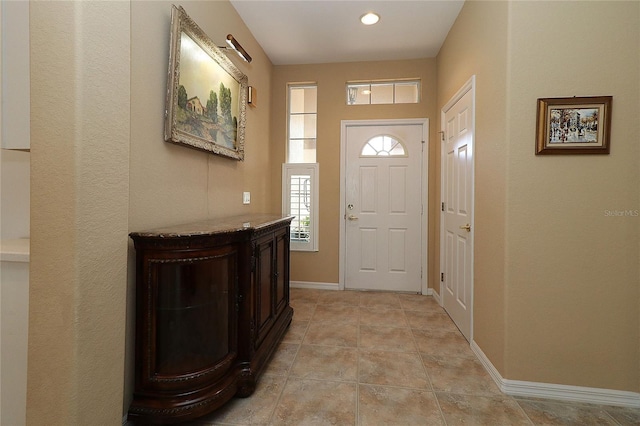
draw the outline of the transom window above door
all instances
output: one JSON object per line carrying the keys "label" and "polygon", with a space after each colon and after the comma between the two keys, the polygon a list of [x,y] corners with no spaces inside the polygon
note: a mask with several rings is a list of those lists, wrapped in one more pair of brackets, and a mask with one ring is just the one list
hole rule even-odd
{"label": "transom window above door", "polygon": [[360,156],[363,157],[407,157],[407,152],[402,142],[388,135],[378,135],[368,140],[366,144],[362,148]]}
{"label": "transom window above door", "polygon": [[380,80],[363,82],[359,81],[346,82],[346,95],[347,105],[363,105],[386,104],[408,104],[420,102],[420,80]]}

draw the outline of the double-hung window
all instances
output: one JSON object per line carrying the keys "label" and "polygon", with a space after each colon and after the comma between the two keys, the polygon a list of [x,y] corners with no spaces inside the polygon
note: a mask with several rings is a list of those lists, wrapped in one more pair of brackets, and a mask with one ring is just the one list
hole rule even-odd
{"label": "double-hung window", "polygon": [[283,214],[295,216],[291,225],[291,250],[298,251],[318,251],[318,186],[319,166],[316,160],[317,104],[317,84],[290,84],[288,88],[287,107],[287,136],[288,140],[287,149],[287,162],[283,164],[282,175],[283,188]]}

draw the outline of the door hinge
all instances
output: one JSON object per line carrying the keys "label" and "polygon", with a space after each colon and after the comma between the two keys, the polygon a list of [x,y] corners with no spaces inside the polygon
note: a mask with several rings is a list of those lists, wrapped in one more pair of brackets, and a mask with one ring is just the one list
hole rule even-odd
{"label": "door hinge", "polygon": [[441,211],[443,211],[444,213],[445,209],[445,204],[443,201],[441,204]]}
{"label": "door hinge", "polygon": [[441,135],[441,141],[445,141],[445,132],[443,131],[438,131],[440,132],[436,132]]}
{"label": "door hinge", "polygon": [[441,273],[441,282],[444,282],[444,273]]}

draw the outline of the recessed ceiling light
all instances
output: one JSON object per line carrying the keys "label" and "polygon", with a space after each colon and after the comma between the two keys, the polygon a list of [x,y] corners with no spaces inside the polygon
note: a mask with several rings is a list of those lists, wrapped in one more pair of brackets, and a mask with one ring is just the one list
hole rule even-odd
{"label": "recessed ceiling light", "polygon": [[375,24],[379,21],[380,17],[379,15],[373,12],[370,12],[365,14],[360,18],[361,22],[365,25],[371,25]]}

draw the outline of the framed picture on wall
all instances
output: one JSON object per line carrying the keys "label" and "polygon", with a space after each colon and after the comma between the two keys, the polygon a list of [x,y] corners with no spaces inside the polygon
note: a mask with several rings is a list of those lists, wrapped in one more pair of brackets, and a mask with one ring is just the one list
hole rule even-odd
{"label": "framed picture on wall", "polygon": [[537,122],[536,155],[563,154],[610,154],[610,129],[612,96],[606,96],[594,97],[540,98],[537,102]]}
{"label": "framed picture on wall", "polygon": [[170,52],[167,95],[165,115],[165,141],[183,145],[238,160],[244,160],[244,141],[246,114],[248,80],[187,14],[182,7],[172,6]]}

